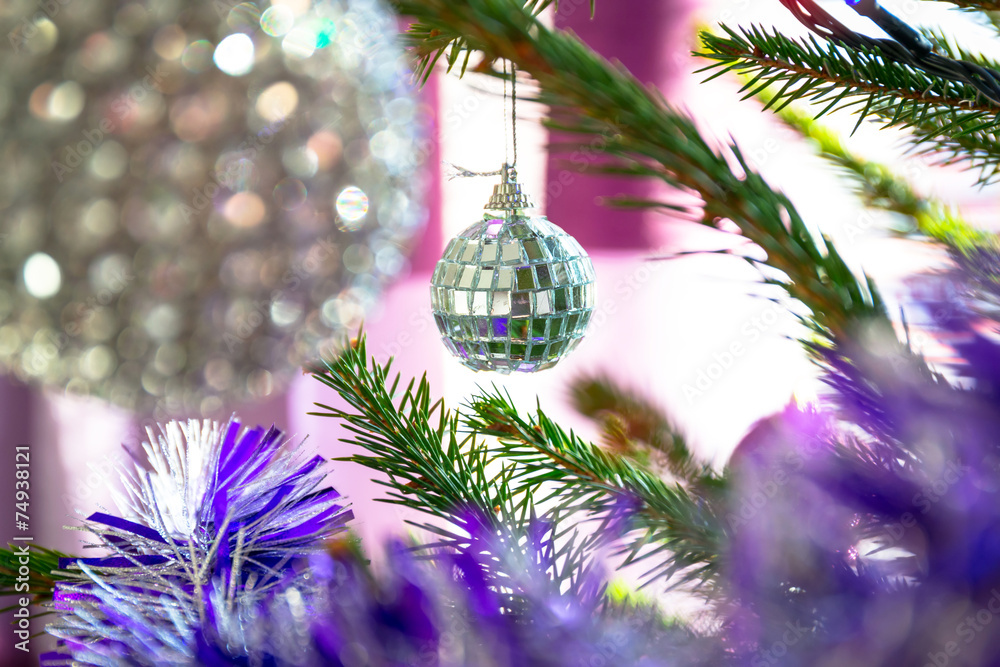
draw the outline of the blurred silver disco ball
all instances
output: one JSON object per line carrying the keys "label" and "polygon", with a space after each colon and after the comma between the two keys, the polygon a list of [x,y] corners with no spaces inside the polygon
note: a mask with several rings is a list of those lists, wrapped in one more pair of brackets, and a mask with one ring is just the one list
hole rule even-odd
{"label": "blurred silver disco ball", "polygon": [[7,37],[0,63],[0,369],[19,378],[105,398],[119,405],[149,413],[218,412],[228,401],[267,396],[360,320],[387,282],[407,270],[406,247],[423,224],[418,173],[423,111],[413,97],[393,15],[377,0],[302,0],[262,2],[15,0],[0,5],[0,25]]}

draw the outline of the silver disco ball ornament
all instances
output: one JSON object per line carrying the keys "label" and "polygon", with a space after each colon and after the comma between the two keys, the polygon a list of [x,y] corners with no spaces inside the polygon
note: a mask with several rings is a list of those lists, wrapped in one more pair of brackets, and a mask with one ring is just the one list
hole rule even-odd
{"label": "silver disco ball ornament", "polygon": [[450,241],[432,276],[431,298],[435,321],[447,348],[468,368],[508,374],[513,371],[532,372],[550,368],[580,344],[593,312],[595,293],[595,274],[591,260],[576,240],[544,217],[523,214],[532,205],[517,184],[514,169],[504,166],[502,183],[496,186],[483,218]]}
{"label": "silver disco ball ornament", "polygon": [[180,0],[57,2],[13,0],[0,4],[0,30],[7,38],[0,64],[0,370],[22,379],[102,398],[145,413],[216,414],[234,400],[261,398],[277,390],[306,362],[358,324],[384,284],[406,270],[405,250],[423,221],[417,183],[421,112],[406,84],[409,77],[395,18],[381,0]]}

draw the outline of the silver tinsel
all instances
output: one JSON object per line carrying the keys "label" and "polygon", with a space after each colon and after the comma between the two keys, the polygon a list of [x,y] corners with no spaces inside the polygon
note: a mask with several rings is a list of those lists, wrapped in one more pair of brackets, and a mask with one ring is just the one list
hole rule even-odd
{"label": "silver tinsel", "polygon": [[20,378],[106,398],[119,405],[144,411],[213,413],[227,400],[267,396],[346,329],[356,327],[386,281],[406,270],[404,248],[423,222],[420,202],[415,200],[420,111],[406,86],[408,72],[396,39],[396,21],[379,0],[299,0],[251,3],[224,1],[80,2],[17,0],[0,5],[0,21],[9,49],[0,59],[0,369]]}
{"label": "silver tinsel", "polygon": [[[254,612],[276,586],[310,588],[310,571],[291,565],[310,555],[324,552],[352,518],[342,496],[323,482],[326,474],[321,456],[310,457],[301,445],[286,441],[278,429],[244,428],[234,418],[227,423],[204,420],[173,421],[147,430],[148,440],[143,446],[146,461],[124,466],[120,471],[125,492],[115,497],[122,516],[96,511],[80,527],[97,538],[104,556],[66,559],[53,597],[56,619],[45,631],[70,643],[67,648],[78,660],[69,664],[108,665],[198,665],[196,634],[210,616],[221,631],[231,631],[239,612]],[[65,664],[52,658],[44,664]]]}
{"label": "silver tinsel", "polygon": [[579,344],[589,323],[595,300],[594,270],[590,259],[577,241],[544,217],[523,215],[532,206],[516,182],[516,172],[504,166],[502,183],[496,187],[483,219],[465,230],[449,243],[432,276],[431,297],[434,318],[447,348],[469,368],[507,373],[512,371],[531,372],[550,368]]}

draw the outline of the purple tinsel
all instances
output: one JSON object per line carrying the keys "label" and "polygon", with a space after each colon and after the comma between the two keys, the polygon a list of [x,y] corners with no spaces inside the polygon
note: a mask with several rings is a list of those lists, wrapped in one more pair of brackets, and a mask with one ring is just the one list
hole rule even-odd
{"label": "purple tinsel", "polygon": [[[207,421],[171,422],[161,427],[158,436],[150,430],[144,448],[151,471],[138,462],[122,474],[126,495],[118,499],[125,518],[98,512],[87,518],[84,528],[98,537],[109,556],[67,559],[60,566],[77,573],[75,580],[58,583],[53,599],[60,619],[46,630],[62,640],[75,661],[85,664],[188,664],[193,656],[196,633],[218,614],[249,607],[266,598],[271,588],[288,583],[291,561],[322,550],[326,542],[341,532],[352,515],[335,489],[321,486],[325,475],[320,457],[305,458],[273,428],[242,428],[235,419],[226,424]],[[51,655],[49,659],[56,662],[65,656]]]}

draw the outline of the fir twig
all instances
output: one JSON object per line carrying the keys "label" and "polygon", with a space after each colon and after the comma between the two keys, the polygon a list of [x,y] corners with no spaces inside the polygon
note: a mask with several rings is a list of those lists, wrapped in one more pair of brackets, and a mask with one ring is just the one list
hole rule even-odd
{"label": "fir twig", "polygon": [[[646,571],[647,583],[659,579],[666,581],[679,574],[678,583],[693,581],[710,583],[718,572],[719,560],[725,541],[725,529],[714,508],[715,503],[721,501],[721,494],[702,492],[699,496],[679,485],[671,485],[620,456],[585,442],[572,433],[567,433],[539,409],[533,418],[526,420],[520,416],[508,397],[498,391],[473,398],[470,407],[474,413],[465,419],[466,426],[474,432],[500,438],[499,456],[515,462],[524,471],[517,475],[515,490],[531,491],[553,482],[551,493],[539,502],[555,500],[561,511],[583,512],[600,522],[592,541],[599,544],[609,533],[613,542],[624,531],[622,552],[627,554],[626,564],[650,560],[654,562]],[[724,487],[720,479],[713,490],[721,492]]]}
{"label": "fir twig", "polygon": [[[917,231],[944,245],[953,259],[975,282],[976,287],[1000,300],[1000,236],[977,228],[964,220],[959,213],[940,202],[920,195],[905,179],[886,166],[862,158],[848,150],[836,134],[793,106],[788,106],[777,114],[785,124],[813,141],[819,155],[838,167],[852,179],[861,198],[867,205],[900,214],[909,218]],[[770,93],[764,90],[761,95],[766,102]]]}
{"label": "fir twig", "polygon": [[[770,186],[749,164],[735,144],[720,152],[708,143],[688,117],[670,107],[659,92],[644,86],[622,68],[609,63],[568,34],[546,28],[513,0],[395,0],[399,11],[414,18],[409,37],[417,56],[417,71],[426,77],[441,51],[460,41],[467,48],[481,51],[486,66],[500,58],[510,59],[539,83],[539,100],[550,107],[552,128],[579,138],[578,147],[588,145],[607,160],[599,168],[615,173],[654,178],[702,197],[701,209],[692,211],[703,224],[718,227],[723,220],[732,221],[745,237],[762,247],[767,258],[744,257],[754,266],[776,268],[764,281],[779,286],[808,307],[812,314],[802,318],[816,336],[803,342],[827,373],[827,379],[851,400],[842,402],[847,413],[886,437],[909,441],[919,436],[898,414],[881,414],[878,405],[904,403],[922,394],[944,393],[949,401],[960,397],[897,334],[872,280],[855,275],[830,241],[813,234],[787,197]],[[773,37],[785,46],[788,39]],[[925,75],[914,70],[914,80]],[[904,368],[907,382],[899,381]],[[752,47],[744,50],[755,57]]]}
{"label": "fir twig", "polygon": [[[354,435],[343,440],[369,452],[344,458],[389,475],[389,481],[379,481],[391,489],[383,502],[404,504],[448,522],[452,527],[417,523],[440,538],[428,547],[466,548],[470,520],[491,532],[506,531],[525,540],[536,520],[534,505],[556,499],[555,505],[542,518],[558,540],[552,575],[568,586],[583,585],[593,549],[628,532],[623,550],[629,563],[657,556],[647,572],[649,581],[681,573],[680,581],[710,581],[716,573],[724,530],[710,506],[710,499],[668,484],[651,473],[562,431],[539,411],[536,421],[524,421],[504,395],[482,396],[474,400],[471,415],[447,411],[440,401],[432,402],[426,377],[410,385],[398,396],[399,376],[390,381],[391,361],[383,366],[369,360],[363,336],[355,344],[314,372],[315,378],[335,389],[354,410],[350,411],[317,404],[324,411],[312,413],[344,420]],[[573,523],[563,520],[581,510],[602,526],[588,538],[580,539]],[[502,437],[500,448],[492,452],[476,438],[483,435]],[[535,500],[541,484],[556,483],[549,496]],[[457,435],[460,424],[472,432],[463,439]]]}
{"label": "fir twig", "polygon": [[471,436],[460,438],[458,432],[458,415],[446,409],[442,401],[432,401],[426,375],[419,382],[411,381],[401,395],[397,394],[399,375],[390,382],[391,360],[383,366],[368,360],[365,338],[360,336],[355,346],[346,347],[336,359],[313,371],[313,377],[337,391],[355,411],[348,411],[317,403],[322,410],[310,414],[342,419],[354,436],[343,441],[369,451],[371,455],[356,455],[339,459],[358,463],[385,473],[390,479],[380,483],[393,489],[384,502],[407,505],[440,518],[451,519],[463,511],[474,509],[490,514],[500,502],[505,489],[495,484],[486,472],[488,457],[486,449]]}
{"label": "fir twig", "polygon": [[[483,531],[492,534],[503,531],[514,541],[523,542],[538,528],[532,497],[512,482],[517,474],[513,467],[491,467],[492,456],[485,444],[478,440],[475,433],[459,437],[460,414],[447,410],[442,400],[433,401],[426,375],[418,382],[411,380],[400,396],[398,392],[400,377],[391,378],[391,360],[383,366],[368,358],[365,338],[360,335],[356,343],[345,348],[339,357],[313,370],[314,378],[336,390],[354,410],[348,411],[317,403],[322,410],[310,414],[341,419],[354,436],[342,440],[369,452],[335,459],[354,462],[387,475],[389,480],[375,480],[390,489],[383,502],[408,506],[448,523],[413,523],[435,535],[439,541],[425,545],[423,549],[447,548],[455,551],[469,547],[468,534]],[[583,586],[591,568],[586,545],[571,535],[553,548],[550,575],[558,585]],[[560,516],[557,512],[543,518],[557,531]]]}
{"label": "fir twig", "polygon": [[647,466],[663,460],[663,467],[679,481],[691,487],[717,483],[718,479],[708,462],[698,461],[688,446],[685,438],[663,413],[648,400],[622,388],[607,376],[585,376],[576,379],[571,386],[571,400],[578,411],[603,425],[606,444],[613,450]]}
{"label": "fir twig", "polygon": [[[70,575],[60,572],[59,559],[70,557],[62,552],[31,544],[27,546],[27,559],[19,545],[13,545],[0,549],[0,597],[13,596],[30,596],[37,605],[51,600],[56,582],[67,580]],[[21,575],[22,568],[27,568],[28,575]]]}
{"label": "fir twig", "polygon": [[716,61],[701,71],[717,69],[713,76],[733,70],[751,78],[744,88],[748,98],[773,85],[782,86],[767,104],[779,110],[793,101],[804,100],[822,106],[816,117],[836,109],[858,110],[858,125],[870,116],[889,126],[912,129],[912,142],[922,151],[939,155],[943,163],[962,163],[980,171],[980,180],[987,184],[1000,176],[1000,151],[997,132],[1000,125],[1000,108],[984,98],[970,85],[933,76],[915,67],[887,60],[878,52],[862,49],[846,49],[830,44],[821,44],[815,37],[799,41],[758,27],[736,31],[723,25],[727,37],[702,32],[704,50],[697,55]]}

